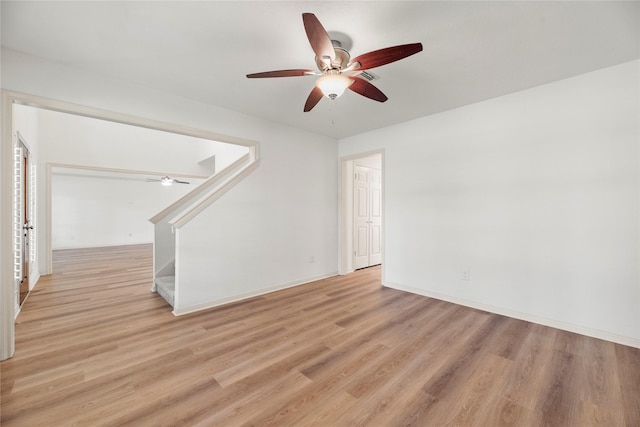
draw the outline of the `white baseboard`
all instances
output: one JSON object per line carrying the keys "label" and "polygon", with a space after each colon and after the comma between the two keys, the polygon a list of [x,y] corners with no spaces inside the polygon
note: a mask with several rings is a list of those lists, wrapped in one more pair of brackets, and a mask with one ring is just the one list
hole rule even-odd
{"label": "white baseboard", "polygon": [[454,297],[447,295],[416,288],[383,281],[383,286],[449,302],[456,304],[489,312],[550,327],[608,341],[636,348],[640,348],[640,340],[630,337],[622,336],[608,332],[538,316],[513,310]]}
{"label": "white baseboard", "polygon": [[209,301],[194,305],[178,309],[174,309],[172,313],[176,316],[179,316],[235,302],[267,294],[285,289],[310,283],[316,281],[336,276],[338,272],[333,272],[328,274],[316,277],[288,283],[276,286],[261,289],[227,298]]}

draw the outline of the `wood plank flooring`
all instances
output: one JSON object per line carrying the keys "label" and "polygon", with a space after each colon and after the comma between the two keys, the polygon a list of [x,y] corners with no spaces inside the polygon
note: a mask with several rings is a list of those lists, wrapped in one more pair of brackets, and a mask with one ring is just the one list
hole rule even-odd
{"label": "wood plank flooring", "polygon": [[41,278],[16,321],[16,357],[1,363],[1,426],[156,426],[445,426],[640,426],[640,350],[382,287],[379,268],[371,268],[182,317],[174,317],[167,303],[151,291],[151,249],[149,245],[54,252],[54,274]]}

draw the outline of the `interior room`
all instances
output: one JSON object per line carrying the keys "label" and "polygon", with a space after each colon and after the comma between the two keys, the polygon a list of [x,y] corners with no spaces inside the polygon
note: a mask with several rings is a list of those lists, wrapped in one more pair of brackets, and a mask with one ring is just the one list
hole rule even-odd
{"label": "interior room", "polygon": [[437,1],[75,2],[1,1],[0,270],[0,361],[3,425],[122,425],[608,425],[640,425],[640,38],[640,2]]}

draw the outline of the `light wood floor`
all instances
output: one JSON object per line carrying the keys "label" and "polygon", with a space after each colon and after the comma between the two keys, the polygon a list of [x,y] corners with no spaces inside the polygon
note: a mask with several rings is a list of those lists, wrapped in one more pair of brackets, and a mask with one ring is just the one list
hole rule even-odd
{"label": "light wood floor", "polygon": [[443,426],[640,426],[640,350],[381,287],[378,268],[367,269],[347,276],[328,279],[191,315],[175,318],[163,299],[149,291],[151,278],[151,247],[136,246],[55,252],[54,275],[41,278],[17,319],[15,358],[2,362],[2,426],[194,425],[209,426]]}

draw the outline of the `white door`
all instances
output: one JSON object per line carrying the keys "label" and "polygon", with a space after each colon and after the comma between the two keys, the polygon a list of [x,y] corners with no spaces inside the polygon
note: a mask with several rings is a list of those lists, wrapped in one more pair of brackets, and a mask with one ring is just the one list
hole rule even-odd
{"label": "white door", "polygon": [[354,165],[354,254],[353,265],[354,269],[364,268],[381,263],[381,228],[382,224],[381,205],[381,195],[382,187],[380,170],[362,166]]}
{"label": "white door", "polygon": [[28,293],[30,288],[29,280],[30,270],[30,263],[32,256],[33,225],[32,216],[34,212],[33,206],[35,194],[32,194],[33,181],[32,183],[30,154],[28,149],[20,137],[18,137],[18,145],[16,149],[15,178],[14,186],[15,190],[14,206],[15,224],[17,228],[16,254],[15,258],[16,262],[16,272],[17,286],[16,293],[18,306],[22,304]]}

